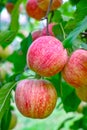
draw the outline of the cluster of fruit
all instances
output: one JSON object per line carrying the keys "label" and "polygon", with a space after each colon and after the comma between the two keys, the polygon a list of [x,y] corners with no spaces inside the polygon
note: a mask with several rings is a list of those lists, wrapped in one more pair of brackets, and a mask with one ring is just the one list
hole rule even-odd
{"label": "cluster of fruit", "polygon": [[[57,101],[57,93],[54,86],[48,81],[44,79],[27,79],[20,81],[18,85],[17,86],[15,96],[16,104],[19,110],[24,116],[34,118],[44,118],[50,115],[54,109],[55,106]],[[43,77],[49,77],[54,75],[61,71],[66,63],[68,58],[66,50],[64,49],[62,44],[59,40],[52,36],[42,36],[33,41],[33,42],[29,48],[27,54],[27,63],[30,69],[34,71],[38,74]]]}
{"label": "cluster of fruit", "polygon": [[[62,44],[59,40],[54,37],[54,34],[52,30],[54,25],[56,24],[52,23],[48,25],[48,31],[51,36],[47,36],[47,27],[44,27],[43,30],[39,30],[32,32],[32,36],[33,42],[29,48],[27,54],[27,64],[31,70],[35,71],[38,75],[45,77],[49,77],[54,75],[61,71],[63,68],[67,60],[67,53]],[[34,118],[44,118],[50,115],[54,109],[57,101],[57,93],[55,88],[52,84],[52,83],[46,80],[41,78],[42,79],[26,79],[19,82],[16,88],[15,97],[16,104],[19,110],[24,116]],[[39,20],[46,15],[46,14],[50,1],[28,0],[27,4],[26,5],[26,10],[29,16],[38,20]],[[51,10],[53,10],[57,8],[61,5],[62,1],[60,0],[53,0],[52,7],[51,5]]]}
{"label": "cluster of fruit", "polygon": [[[68,55],[66,49],[64,49],[63,44],[55,37],[52,28],[56,24],[52,23],[48,25],[48,31],[50,35],[51,36],[47,36],[47,28],[46,26],[43,30],[39,30],[37,31],[32,33],[33,42],[29,48],[27,54],[27,64],[31,70],[33,70],[37,74],[41,76],[40,79],[26,79],[19,82],[16,88],[15,97],[16,104],[19,110],[24,116],[32,118],[44,118],[50,115],[54,109],[57,101],[57,93],[55,88],[52,84],[52,83],[44,79],[44,77],[48,77],[53,76],[61,71],[62,75],[62,76],[65,80],[65,81],[71,85],[76,88],[76,92],[78,96],[81,100],[87,101],[86,91],[87,81],[87,51],[82,49],[78,49],[72,53],[70,57]],[[28,15],[36,19],[40,19],[44,16],[45,16],[47,8],[48,8],[49,2],[46,4],[47,1],[39,0],[28,0],[28,2],[26,6],[26,9],[28,13]],[[60,5],[62,1],[57,0],[58,6],[54,7],[56,0],[54,0],[53,3],[51,10],[53,9],[53,10]]]}

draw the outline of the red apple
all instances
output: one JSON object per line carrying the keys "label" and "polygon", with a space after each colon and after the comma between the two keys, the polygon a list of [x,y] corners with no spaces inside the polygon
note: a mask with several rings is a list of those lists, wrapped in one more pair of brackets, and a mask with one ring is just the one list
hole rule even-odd
{"label": "red apple", "polygon": [[67,53],[65,49],[64,49],[62,44],[59,40],[52,36],[43,36],[39,38],[34,41],[29,48],[27,54],[27,63],[30,69],[34,71],[39,74],[39,75],[48,77],[52,76],[56,74],[62,70],[67,61]]}
{"label": "red apple", "polygon": [[[52,31],[54,24],[55,26],[55,23],[52,23],[48,24],[48,31],[49,35],[54,36],[53,29]],[[42,36],[44,36],[48,35],[47,32],[47,26],[43,28],[42,31]]]}
{"label": "red apple", "polygon": [[36,118],[44,118],[50,115],[53,111],[55,107],[57,100],[57,94],[55,89],[53,85],[48,81],[44,80],[30,79],[31,80],[26,79],[21,81],[20,81],[17,86],[16,88],[15,97],[16,104],[18,109],[25,117]]}
{"label": "red apple", "polygon": [[46,14],[46,12],[42,10],[42,9],[38,7],[37,2],[37,0],[28,0],[27,4],[26,5],[26,11],[28,15],[29,16],[37,20],[39,20],[45,16]]}
{"label": "red apple", "polygon": [[87,50],[79,49],[75,51],[74,51],[68,61],[63,70],[62,74],[64,78],[66,81],[67,82],[71,85],[76,88],[87,86]]}
{"label": "red apple", "polygon": [[[50,1],[51,0],[37,0],[38,6],[45,11],[47,11]],[[54,10],[61,6],[61,5],[63,1],[61,0],[54,0],[52,1],[51,10]]]}
{"label": "red apple", "polygon": [[11,13],[14,8],[14,4],[12,2],[8,2],[6,5],[6,8],[9,14],[10,13],[11,15]]}
{"label": "red apple", "polygon": [[41,30],[37,30],[33,32],[32,32],[31,36],[32,34],[32,39],[33,41],[40,37],[41,35],[42,30],[41,32]]}

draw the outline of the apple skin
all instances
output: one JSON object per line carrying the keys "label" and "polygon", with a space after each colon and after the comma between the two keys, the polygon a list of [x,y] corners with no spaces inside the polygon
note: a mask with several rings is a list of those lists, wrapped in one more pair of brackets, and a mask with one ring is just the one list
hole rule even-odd
{"label": "apple skin", "polygon": [[[50,0],[37,0],[38,5],[42,10],[47,11],[48,9],[48,5],[49,7]],[[51,10],[54,10],[60,7],[63,1],[61,0],[53,0],[52,7],[51,5]]]}
{"label": "apple skin", "polygon": [[27,63],[30,69],[34,71],[40,75],[42,76],[49,77],[54,75],[61,71],[66,63],[68,58],[67,53],[67,52],[63,47],[62,43],[59,40],[52,36],[43,36],[39,38],[34,41],[33,42],[29,48],[27,54]]}
{"label": "apple skin", "polygon": [[15,113],[15,112],[12,111],[11,114],[11,118],[9,128],[9,130],[11,130],[16,127],[17,123],[17,117]]}
{"label": "apple skin", "polygon": [[33,31],[31,35],[32,35],[32,39],[33,41],[40,37],[42,34],[41,35],[42,31],[40,30],[36,30],[34,31]]}
{"label": "apple skin", "polygon": [[4,81],[4,80],[6,76],[6,72],[3,67],[0,67],[0,80],[1,82]]}
{"label": "apple skin", "polygon": [[78,49],[72,53],[69,59],[62,72],[62,75],[66,82],[73,86],[74,87],[79,89],[80,87],[87,86],[87,51],[82,49]]}
{"label": "apple skin", "polygon": [[14,8],[14,4],[12,2],[8,2],[6,5],[6,8],[9,14],[11,14],[11,13]]}
{"label": "apple skin", "polygon": [[31,17],[37,20],[41,20],[41,18],[43,18],[46,14],[46,12],[42,10],[42,9],[38,7],[37,2],[37,0],[28,0],[28,1],[26,5],[26,11],[29,17]]}
{"label": "apple skin", "polygon": [[[55,23],[52,23],[48,24],[48,31],[49,35],[54,36],[55,36],[52,30],[54,25],[55,25]],[[48,35],[47,32],[47,26],[43,28],[42,31],[42,36],[47,36]]]}
{"label": "apple skin", "polygon": [[85,101],[83,102],[87,102],[87,86],[83,86],[75,89],[76,91],[76,93],[80,100]]}
{"label": "apple skin", "polygon": [[54,87],[49,81],[45,80],[29,79],[31,80],[26,79],[21,81],[20,81],[17,86],[16,88],[15,97],[16,105],[21,114],[25,116],[25,117],[34,118],[40,119],[48,117],[53,111],[55,107],[57,100],[57,93]]}

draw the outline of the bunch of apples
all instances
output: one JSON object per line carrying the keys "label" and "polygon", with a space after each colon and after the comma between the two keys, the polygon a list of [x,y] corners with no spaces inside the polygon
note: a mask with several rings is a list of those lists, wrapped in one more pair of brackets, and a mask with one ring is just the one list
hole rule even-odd
{"label": "bunch of apples", "polygon": [[[44,78],[45,77],[49,77],[54,75],[58,73],[63,69],[65,64],[66,64],[68,58],[66,48],[65,50],[62,44],[58,39],[54,37],[54,33],[53,33],[52,29],[55,24],[53,23],[52,23],[48,25],[48,29],[49,33],[51,36],[47,36],[46,30],[47,32],[47,27],[44,27],[43,30],[38,30],[33,32],[32,34],[33,42],[29,48],[27,52],[27,57],[26,55],[27,63],[28,67],[36,73],[41,78],[25,79],[18,82],[15,93],[15,99],[18,110],[26,117],[35,118],[39,118],[41,119],[49,116],[53,111],[56,105],[57,99],[57,93],[55,88],[52,83]],[[27,4],[26,5],[26,9],[29,16],[39,20],[46,15],[47,10],[50,0],[49,2],[43,1],[32,0],[28,0]],[[59,0],[53,0],[53,2],[51,10],[53,10],[61,5],[61,1]],[[45,2],[46,7],[41,7],[41,2]],[[56,1],[57,3],[57,4],[55,3]],[[42,4],[43,6],[44,4],[44,3]],[[44,8],[45,10],[42,9]]]}
{"label": "bunch of apples", "polygon": [[[62,77],[64,78],[66,82],[75,87],[78,97],[82,100],[87,101],[87,95],[86,97],[87,89],[86,90],[87,82],[87,51],[83,49],[78,49],[71,54],[71,56],[68,56],[67,51],[63,46],[62,42],[55,37],[53,32],[52,30],[55,23],[52,23],[48,25],[48,31],[50,35],[49,37],[47,34],[47,27],[46,27],[41,30],[34,31],[32,34],[33,41],[29,48],[27,52],[26,61],[27,59],[27,66],[38,75],[39,75],[39,80],[38,78],[28,79],[21,80],[17,85],[15,93],[15,99],[16,105],[18,109],[21,113],[23,115],[26,117],[33,118],[40,118],[40,119],[48,117],[53,111],[56,105],[57,100],[58,96],[55,88],[51,82],[45,79],[45,77],[50,77],[55,75],[60,72],[62,73]],[[29,16],[39,20],[46,15],[50,0],[46,1],[47,0],[28,0],[26,7],[27,12]],[[51,10],[54,10],[60,6],[62,2],[61,0],[53,0],[52,7],[51,5]]]}

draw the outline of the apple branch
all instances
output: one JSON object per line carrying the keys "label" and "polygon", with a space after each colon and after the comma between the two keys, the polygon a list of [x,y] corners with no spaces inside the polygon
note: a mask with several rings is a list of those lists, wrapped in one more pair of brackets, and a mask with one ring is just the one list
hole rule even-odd
{"label": "apple branch", "polygon": [[52,4],[53,0],[50,0],[50,1],[47,11],[46,15],[42,20],[46,19],[47,29],[47,35],[49,35],[48,26],[49,22],[48,24],[48,15],[50,11]]}

